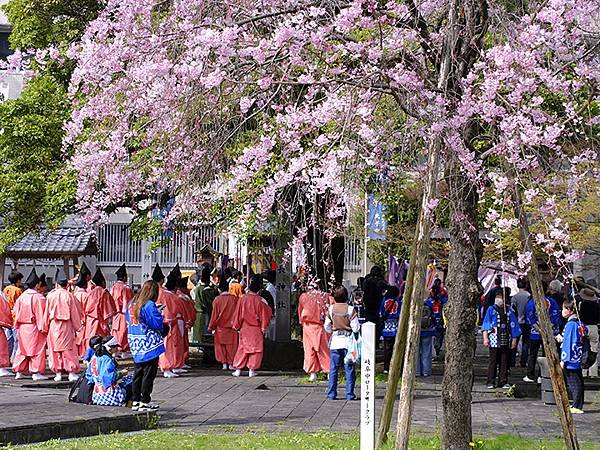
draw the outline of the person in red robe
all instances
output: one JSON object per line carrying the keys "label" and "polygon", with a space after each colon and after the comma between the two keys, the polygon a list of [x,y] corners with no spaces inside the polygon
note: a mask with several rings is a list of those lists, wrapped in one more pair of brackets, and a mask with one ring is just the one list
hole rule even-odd
{"label": "person in red robe", "polygon": [[10,368],[10,358],[8,342],[4,329],[11,330],[11,332],[14,323],[9,300],[4,292],[0,291],[0,366],[0,377],[9,376],[11,375]]}
{"label": "person in red robe", "polygon": [[[83,261],[74,285],[73,294],[80,304],[82,311],[85,311],[85,299],[93,287],[91,281],[92,275],[87,265]],[[82,327],[76,334],[76,343],[79,355],[84,355],[88,348],[89,342],[85,340],[85,328]]]}
{"label": "person in red robe", "polygon": [[77,381],[80,370],[78,351],[75,339],[76,332],[83,327],[83,312],[80,304],[73,294],[67,290],[68,279],[62,270],[58,269],[55,277],[56,288],[47,295],[46,308],[44,316],[43,329],[47,335],[47,339],[50,367],[55,374],[54,381],[62,381],[62,371],[67,372],[69,381]]}
{"label": "person in red robe", "polygon": [[192,368],[188,365],[189,355],[189,334],[195,323],[197,314],[195,304],[189,294],[190,292],[188,285],[189,277],[180,278],[178,285],[177,294],[182,301],[185,309],[184,320],[185,331],[184,336],[184,345],[185,349],[184,354],[184,360],[186,363],[181,367],[184,369],[188,369]]}
{"label": "person in red robe", "polygon": [[332,297],[323,292],[314,289],[310,289],[301,295],[299,299],[298,311],[299,321],[303,331],[304,363],[303,367],[305,371],[310,374],[310,381],[317,381],[317,373],[322,372],[329,373],[330,365],[330,354],[327,334],[324,329],[324,324],[328,306],[334,302]]}
{"label": "person in red robe", "polygon": [[[128,352],[129,348],[128,344],[127,333],[126,313],[129,302],[131,301],[134,295],[132,290],[127,284],[128,279],[126,267],[124,263],[115,273],[117,277],[117,281],[111,288],[110,293],[114,300],[117,308],[117,313],[113,319],[112,326],[112,335],[118,340],[121,352]],[[121,357],[123,357],[124,353],[121,353]]]}
{"label": "person in red robe", "polygon": [[263,356],[264,343],[263,338],[269,326],[272,314],[271,309],[265,300],[258,293],[262,288],[262,277],[259,275],[254,275],[251,279],[248,293],[244,294],[238,302],[238,306],[233,321],[233,328],[239,331],[239,345],[234,360],[233,365],[236,370],[231,374],[234,376],[241,376],[241,368],[248,367],[249,371],[249,377],[257,376],[256,371],[261,365]]}
{"label": "person in red robe", "polygon": [[46,299],[43,294],[46,289],[45,274],[38,277],[34,267],[25,282],[26,290],[17,300],[14,308],[15,320],[18,336],[18,346],[17,353],[13,362],[13,369],[15,373],[15,379],[23,379],[23,373],[29,370],[34,381],[38,381],[48,379],[44,375],[46,364],[46,335],[43,331],[43,323],[46,305]]}
{"label": "person in red robe", "polygon": [[222,363],[223,371],[233,367],[233,363],[238,347],[238,333],[233,327],[233,321],[237,309],[238,299],[235,295],[229,293],[229,283],[223,276],[218,287],[220,293],[213,302],[213,308],[210,322],[208,328],[214,335],[214,344],[215,358]]}
{"label": "person in red robe", "polygon": [[177,377],[181,373],[188,372],[182,367],[185,363],[185,346],[184,339],[185,327],[184,323],[185,309],[183,302],[176,294],[178,282],[181,276],[177,266],[176,268],[168,274],[164,289],[160,289],[156,305],[163,308],[162,312],[164,323],[169,324],[169,332],[164,338],[165,351],[159,358],[159,366],[162,371],[165,378],[172,378]]}
{"label": "person in red robe", "polygon": [[88,343],[91,337],[96,336],[107,336],[111,334],[110,330],[109,321],[116,315],[117,311],[114,299],[106,289],[106,280],[100,268],[97,269],[92,280],[94,287],[85,298],[84,307],[85,322],[83,334],[78,335],[79,341],[78,340],[80,356],[84,356],[87,346],[84,347],[84,351],[82,353],[82,343]]}

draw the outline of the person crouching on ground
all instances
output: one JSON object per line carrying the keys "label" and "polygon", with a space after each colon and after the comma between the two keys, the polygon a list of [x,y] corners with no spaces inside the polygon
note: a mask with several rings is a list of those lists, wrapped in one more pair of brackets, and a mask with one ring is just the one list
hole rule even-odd
{"label": "person crouching on ground", "polygon": [[495,298],[495,304],[488,308],[482,324],[483,336],[483,345],[489,348],[489,360],[487,376],[487,386],[490,390],[496,387],[495,382],[498,365],[499,365],[498,386],[508,390],[511,386],[508,383],[508,373],[511,357],[511,349],[517,348],[517,339],[521,334],[521,330],[516,316],[512,310],[506,305],[503,293],[499,292]]}
{"label": "person crouching on ground", "polygon": [[561,366],[565,370],[566,374],[567,387],[573,399],[572,407],[570,409],[572,414],[582,414],[584,401],[584,384],[581,365],[582,354],[583,350],[582,345],[582,337],[587,334],[587,329],[584,324],[579,321],[575,309],[575,304],[571,301],[564,301],[562,308],[562,317],[567,320],[564,330],[564,337],[557,336],[558,341],[562,340],[561,353]]}
{"label": "person crouching on ground", "polygon": [[92,403],[96,405],[105,406],[123,406],[131,399],[132,383],[133,380],[131,376],[127,376],[127,370],[119,371],[117,363],[113,356],[116,352],[119,344],[116,338],[112,336],[107,336],[100,339],[95,336],[90,339],[90,347],[94,348],[94,353],[86,370],[86,377],[88,384],[94,384],[92,395]]}
{"label": "person crouching on ground", "polygon": [[352,400],[357,399],[354,391],[356,376],[354,363],[344,361],[348,350],[348,338],[359,331],[360,327],[358,316],[352,306],[348,305],[348,293],[345,287],[337,285],[332,294],[336,304],[329,306],[324,325],[325,331],[332,334],[330,342],[330,372],[328,389],[327,394],[328,399],[333,400],[337,399],[337,393],[338,371],[343,363],[346,375],[346,400]]}
{"label": "person crouching on ground", "polygon": [[159,356],[165,352],[163,338],[168,332],[169,326],[163,323],[163,317],[155,303],[159,294],[159,286],[154,280],[148,280],[144,284],[127,309],[126,316],[128,327],[128,341],[135,365],[132,390],[132,409],[140,411],[150,411],[158,409],[157,405],[150,403],[153,386],[157,373]]}

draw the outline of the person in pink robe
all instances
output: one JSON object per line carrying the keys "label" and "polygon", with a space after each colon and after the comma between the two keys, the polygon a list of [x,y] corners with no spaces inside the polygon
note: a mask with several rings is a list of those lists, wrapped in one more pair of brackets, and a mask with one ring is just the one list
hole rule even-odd
{"label": "person in pink robe", "polygon": [[234,359],[238,348],[238,333],[233,327],[233,321],[237,308],[238,298],[234,295],[229,293],[229,284],[225,277],[221,278],[219,286],[220,295],[216,297],[213,303],[213,308],[209,325],[208,330],[214,334],[214,345],[215,357],[223,366],[223,370],[226,370],[233,366]]}
{"label": "person in pink robe", "polygon": [[195,323],[197,314],[195,304],[189,294],[190,291],[188,285],[189,277],[183,277],[178,284],[177,295],[182,300],[184,307],[184,323],[185,327],[184,340],[184,345],[185,349],[184,354],[184,361],[187,363],[181,368],[187,369],[192,368],[188,365],[189,355],[189,346],[190,342],[189,338],[189,334]]}
{"label": "person in pink robe", "polygon": [[305,371],[310,374],[310,381],[317,381],[317,373],[322,372],[328,373],[330,368],[330,354],[327,335],[324,329],[325,316],[327,312],[327,307],[333,302],[333,298],[321,291],[311,289],[301,295],[299,299],[298,311],[299,321],[302,327],[303,331],[304,363],[303,367]]}
{"label": "person in pink robe", "polygon": [[132,299],[134,295],[132,290],[127,284],[127,271],[124,263],[115,273],[117,277],[117,281],[111,288],[110,293],[116,303],[117,313],[112,322],[112,335],[116,338],[119,343],[120,348],[122,352],[126,352],[129,350],[127,334],[126,311],[129,303]]}
{"label": "person in pink robe", "polygon": [[185,345],[184,341],[185,327],[184,317],[185,315],[185,306],[180,298],[176,294],[177,286],[180,276],[180,272],[175,269],[168,274],[164,289],[160,289],[158,299],[156,303],[158,307],[163,306],[163,311],[162,311],[164,322],[169,325],[169,331],[164,339],[165,351],[159,358],[159,366],[162,371],[165,378],[172,378],[176,377],[181,373],[188,372],[182,367],[185,363]]}
{"label": "person in pink robe", "polygon": [[62,371],[67,372],[69,381],[77,381],[80,368],[78,350],[75,339],[76,333],[83,325],[83,312],[79,301],[66,289],[68,285],[68,278],[57,268],[56,281],[56,288],[47,295],[46,308],[44,316],[43,330],[48,335],[47,339],[50,367],[55,374],[54,381],[62,381]]}
{"label": "person in pink robe", "polygon": [[4,293],[0,290],[0,365],[0,377],[8,376],[12,375],[9,370],[11,366],[10,363],[10,359],[8,341],[4,329],[12,329],[13,325],[13,320],[12,313],[8,299]]}
{"label": "person in pink robe", "polygon": [[[87,296],[93,288],[91,280],[92,275],[89,269],[85,263],[82,264],[74,285],[73,294],[80,304],[82,311],[85,311],[85,301]],[[76,337],[76,344],[78,348],[78,353],[81,357],[85,354],[88,348],[89,342],[85,340],[85,329],[83,326],[80,331],[77,332]]]}
{"label": "person in pink robe", "polygon": [[92,280],[95,286],[88,294],[85,298],[84,307],[85,323],[83,333],[79,333],[78,338],[78,346],[81,358],[84,355],[90,338],[96,335],[104,337],[110,335],[109,321],[117,314],[117,309],[114,300],[110,294],[106,289],[106,281],[99,267],[96,272]]}
{"label": "person in pink robe", "polygon": [[14,307],[15,325],[18,335],[18,350],[12,365],[15,372],[15,379],[23,379],[23,373],[29,370],[34,381],[44,380],[48,378],[44,374],[46,366],[46,345],[47,337],[43,330],[43,325],[46,303],[46,299],[43,295],[46,289],[45,274],[38,277],[34,268],[25,283],[27,289],[17,300]]}
{"label": "person in pink robe", "polygon": [[263,355],[264,342],[263,339],[268,328],[272,316],[272,312],[266,301],[258,293],[262,288],[262,277],[259,275],[254,275],[251,279],[248,293],[243,295],[238,302],[238,306],[233,321],[233,328],[239,331],[239,345],[234,360],[233,365],[236,370],[231,374],[234,376],[241,376],[241,368],[248,367],[249,371],[249,377],[256,376],[256,370],[261,366]]}

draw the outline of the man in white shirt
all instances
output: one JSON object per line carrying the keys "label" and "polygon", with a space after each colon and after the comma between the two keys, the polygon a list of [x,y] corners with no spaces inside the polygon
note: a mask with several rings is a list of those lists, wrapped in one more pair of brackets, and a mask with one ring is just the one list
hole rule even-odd
{"label": "man in white shirt", "polygon": [[346,400],[352,400],[356,399],[354,392],[356,378],[355,365],[352,361],[345,364],[344,360],[348,352],[348,343],[349,339],[354,339],[354,333],[358,332],[360,328],[358,317],[353,306],[348,305],[348,293],[345,287],[341,286],[337,286],[333,291],[332,295],[336,303],[329,306],[327,315],[325,319],[324,327],[327,332],[332,334],[330,342],[330,372],[328,390],[327,395],[328,399],[333,400],[337,399],[337,393],[338,371],[341,365],[344,365],[346,376]]}

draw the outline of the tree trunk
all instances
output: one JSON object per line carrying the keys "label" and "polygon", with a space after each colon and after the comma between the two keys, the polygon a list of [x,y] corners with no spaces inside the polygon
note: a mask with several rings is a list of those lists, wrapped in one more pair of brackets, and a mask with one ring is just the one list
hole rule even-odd
{"label": "tree trunk", "polygon": [[414,258],[410,261],[410,265],[414,267],[413,286],[410,298],[410,306],[402,308],[410,310],[410,317],[408,322],[407,343],[402,374],[402,383],[400,391],[398,416],[395,449],[408,449],[408,444],[412,417],[413,393],[416,365],[416,361],[419,351],[420,331],[422,310],[425,293],[425,283],[430,240],[431,222],[429,207],[431,200],[435,198],[440,154],[440,142],[436,140],[431,146],[429,152],[427,178],[423,193],[421,213],[415,235],[416,247]]}
{"label": "tree trunk", "polygon": [[[407,338],[407,333],[411,299],[414,283],[414,264],[410,264],[405,284],[403,307],[402,307],[396,336],[395,340],[386,389],[383,402],[383,406],[376,439],[376,448],[381,448],[387,441],[387,435],[389,431],[397,390],[399,379],[403,369],[403,364]],[[417,243],[417,239],[415,239],[411,248],[411,257],[410,261],[416,261]]]}
{"label": "tree trunk", "polygon": [[476,188],[460,170],[460,164],[455,155],[449,172],[450,209],[450,232],[451,248],[448,267],[449,277],[447,283],[449,294],[449,300],[444,310],[447,321],[445,343],[446,347],[445,366],[442,388],[442,401],[444,418],[442,428],[442,449],[470,449],[469,444],[472,440],[471,395],[473,380],[473,363],[476,341],[475,336],[477,317],[477,307],[482,291],[478,278],[478,270],[483,251],[483,247],[479,238],[477,219],[478,196]]}
{"label": "tree trunk", "polygon": [[515,180],[514,171],[510,171],[513,182],[513,199],[515,214],[519,221],[521,238],[524,252],[528,252],[532,255],[529,274],[529,278],[537,314],[545,352],[550,372],[554,395],[556,400],[557,410],[563,432],[566,448],[570,450],[579,449],[574,422],[569,407],[568,393],[566,387],[553,333],[537,263],[534,255],[528,219],[522,205],[521,194]]}

